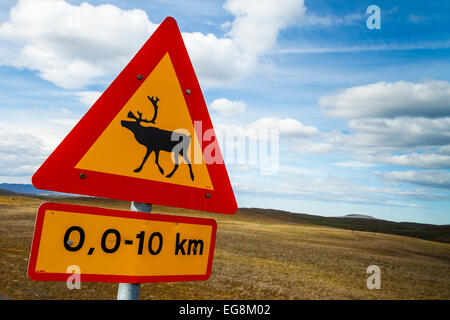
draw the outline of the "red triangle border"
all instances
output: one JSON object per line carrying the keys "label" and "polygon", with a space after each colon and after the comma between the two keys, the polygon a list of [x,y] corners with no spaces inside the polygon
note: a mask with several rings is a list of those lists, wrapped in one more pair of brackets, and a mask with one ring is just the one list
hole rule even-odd
{"label": "red triangle border", "polygon": [[[202,121],[201,132],[196,132],[198,137],[203,137],[204,132],[213,128],[201,89],[177,24],[173,18],[167,17],[124,69],[111,84],[32,177],[32,183],[38,189],[132,201],[227,214],[234,214],[237,210],[237,204],[224,162],[206,164],[214,190],[210,190],[141,179],[79,169],[74,168],[77,164],[141,85],[142,81],[138,79],[138,74],[145,80],[167,52],[168,52],[184,95],[192,121]],[[222,159],[217,141],[215,140],[215,149],[219,154],[215,157]],[[202,153],[207,145],[202,144]],[[191,94],[185,93],[188,88]],[[85,177],[81,178],[83,172]]]}

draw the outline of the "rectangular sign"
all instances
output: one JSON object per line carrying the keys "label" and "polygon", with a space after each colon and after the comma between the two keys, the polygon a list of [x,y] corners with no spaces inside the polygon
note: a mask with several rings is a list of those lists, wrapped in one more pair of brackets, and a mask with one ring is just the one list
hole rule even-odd
{"label": "rectangular sign", "polygon": [[28,275],[32,280],[65,281],[72,275],[73,270],[79,270],[81,281],[135,283],[207,280],[211,272],[217,225],[215,220],[209,219],[117,210],[47,202],[39,206],[28,268]]}

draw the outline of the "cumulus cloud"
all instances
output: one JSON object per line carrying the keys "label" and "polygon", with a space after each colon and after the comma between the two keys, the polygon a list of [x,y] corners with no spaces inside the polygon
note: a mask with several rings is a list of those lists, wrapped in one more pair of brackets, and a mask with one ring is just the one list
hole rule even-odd
{"label": "cumulus cloud", "polygon": [[335,130],[324,134],[325,139],[324,143],[333,144],[336,150],[360,156],[354,157],[361,163],[375,163],[399,166],[406,166],[422,168],[447,168],[448,158],[442,154],[450,144],[450,84],[445,81],[430,80],[426,82],[416,83],[401,81],[390,83],[382,82],[340,90],[336,94],[320,97],[319,102],[326,115],[348,119],[347,126],[344,132]]}
{"label": "cumulus cloud", "polygon": [[47,152],[43,143],[41,140],[29,134],[18,134],[9,132],[8,130],[0,129],[0,177],[28,177],[32,175],[45,158]]}
{"label": "cumulus cloud", "polygon": [[306,137],[316,135],[320,132],[316,127],[312,126],[307,126],[303,124],[299,121],[295,119],[288,118],[284,119],[273,117],[266,117],[257,120],[249,125],[250,128],[258,128],[275,129],[279,130],[280,134],[285,136]]}
{"label": "cumulus cloud", "polygon": [[[450,155],[445,155],[431,152],[429,153],[411,153],[399,155],[388,154],[384,154],[370,155],[362,159],[369,162],[381,163],[398,166],[412,167],[419,168],[442,169],[450,169]],[[362,162],[368,164],[370,163],[364,162]]]}
{"label": "cumulus cloud", "polygon": [[301,141],[294,145],[293,150],[305,154],[312,154],[321,155],[329,153],[335,150],[337,150],[336,149],[335,145],[329,143],[308,141]]}
{"label": "cumulus cloud", "polygon": [[450,145],[446,145],[446,146],[441,147],[435,152],[439,153],[437,154],[450,155]]}
{"label": "cumulus cloud", "polygon": [[321,97],[319,103],[326,115],[349,119],[344,132],[336,130],[322,134],[325,139],[324,143],[332,144],[335,149],[352,156],[353,160],[333,163],[338,166],[359,167],[370,167],[376,164],[380,165],[400,167],[419,168],[425,170],[393,171],[391,167],[385,172],[375,172],[380,176],[384,178],[386,183],[405,183],[441,189],[448,189],[450,185],[450,174],[446,169],[450,169],[450,83],[444,81],[431,80],[417,83],[404,81],[392,82],[382,82],[339,90],[333,94]]}
{"label": "cumulus cloud", "polygon": [[297,24],[303,16],[306,9],[303,0],[281,0],[277,1],[265,0],[228,0],[222,7],[234,17],[233,21],[228,21],[222,25],[227,31],[224,37],[217,37],[212,34],[205,34],[198,32],[182,34],[194,66],[201,82],[207,85],[213,86],[241,81],[247,76],[256,70],[261,56],[271,51],[276,45],[279,32],[293,24]]}
{"label": "cumulus cloud", "polygon": [[81,88],[103,77],[117,74],[155,29],[157,25],[150,22],[146,13],[142,10],[122,10],[117,7],[108,4],[95,6],[85,2],[78,6],[57,0],[20,0],[10,11],[9,20],[0,25],[0,40],[9,44],[9,50],[3,50],[0,59],[1,64],[38,71],[39,76],[63,88]]}
{"label": "cumulus cloud", "polygon": [[74,94],[78,97],[76,98],[85,105],[90,107],[91,106],[97,101],[100,96],[101,96],[102,92],[98,91],[79,91],[81,92],[77,92]]}
{"label": "cumulus cloud", "polygon": [[[36,70],[41,77],[63,88],[84,88],[90,84],[101,83],[104,79],[117,74],[127,63],[148,38],[158,25],[150,21],[145,11],[137,9],[133,10],[124,10],[109,4],[95,6],[85,2],[77,6],[62,0],[19,0],[11,10],[7,21],[0,25],[0,39],[2,46],[0,53],[0,64]],[[281,30],[298,21],[306,10],[302,0],[256,1],[227,0],[223,6],[235,19],[226,23],[228,30],[224,37],[196,32],[182,34],[201,83],[207,85],[220,85],[242,80],[257,68],[260,57],[276,46],[277,36]]]}
{"label": "cumulus cloud", "polygon": [[225,98],[221,98],[213,101],[210,105],[210,109],[214,110],[218,112],[222,115],[226,117],[231,117],[240,115],[244,113],[245,113],[247,106],[244,102],[239,100],[237,101],[232,101]]}
{"label": "cumulus cloud", "polygon": [[450,83],[446,81],[431,80],[426,82],[416,83],[406,81],[390,82],[382,82],[342,89],[331,95],[320,97],[319,104],[323,109],[325,114],[333,117],[350,118],[389,118],[401,116],[410,116],[431,117],[433,118],[450,116]]}
{"label": "cumulus cloud", "polygon": [[227,25],[231,28],[227,33],[233,40],[237,47],[249,53],[256,55],[264,53],[273,48],[276,44],[278,33],[283,29],[292,24],[297,24],[304,14],[306,9],[302,0],[283,0],[279,1],[265,0],[229,0],[224,3],[224,8],[232,14],[235,18],[232,23]]}
{"label": "cumulus cloud", "polygon": [[237,192],[249,194],[254,194],[285,199],[306,200],[312,200],[330,202],[341,202],[380,205],[406,207],[418,207],[417,201],[433,201],[446,199],[447,197],[442,191],[428,190],[421,188],[416,188],[408,190],[389,187],[379,187],[369,186],[363,182],[353,179],[341,177],[332,174],[301,172],[294,170],[283,170],[281,166],[278,176],[265,176],[264,181],[260,183],[251,181],[245,173],[240,173],[236,176],[237,186]]}
{"label": "cumulus cloud", "polygon": [[228,133],[235,136],[257,137],[260,132],[268,132],[272,130],[276,131],[281,136],[286,137],[297,138],[310,137],[319,134],[320,132],[315,126],[307,126],[295,119],[289,118],[282,119],[275,117],[264,117],[247,124],[239,125],[234,124],[230,125],[219,124],[216,126],[218,131],[224,132],[226,134]]}
{"label": "cumulus cloud", "polygon": [[195,70],[200,82],[208,86],[215,86],[237,82],[242,80],[256,68],[257,62],[257,57],[238,48],[231,38],[219,38],[212,34],[205,34],[198,32],[192,33],[182,33],[190,57],[192,61]]}
{"label": "cumulus cloud", "polygon": [[348,121],[348,127],[352,134],[336,136],[336,142],[346,140],[346,143],[355,147],[362,147],[375,148],[378,150],[388,149],[399,152],[411,151],[418,147],[441,146],[450,144],[450,117],[431,119],[419,117],[414,118],[406,117],[400,117],[392,119],[356,119]]}
{"label": "cumulus cloud", "polygon": [[284,119],[273,117],[265,117],[249,123],[243,124],[234,124],[216,123],[215,130],[224,158],[229,165],[231,163],[241,165],[246,163],[258,166],[262,175],[278,173],[280,154],[281,149],[291,151],[294,145],[296,145],[298,140],[308,139],[321,133],[315,126],[307,126],[295,119],[289,118]]}
{"label": "cumulus cloud", "polygon": [[333,163],[334,165],[342,167],[361,168],[371,167],[375,165],[374,164],[362,161],[347,161],[343,162],[337,162]]}
{"label": "cumulus cloud", "polygon": [[419,185],[450,190],[450,172],[439,170],[412,170],[408,171],[402,171],[380,172],[376,172],[380,175],[388,179],[397,181],[406,182]]}
{"label": "cumulus cloud", "polygon": [[360,167],[364,166],[369,167],[375,164],[405,167],[431,169],[450,169],[450,117],[434,119],[402,117],[391,119],[353,119],[348,122],[348,132],[344,133],[337,131],[328,132],[320,135],[325,138],[325,143],[334,145],[334,150],[351,156],[356,160],[334,163],[340,166]]}
{"label": "cumulus cloud", "polygon": [[[430,50],[441,50],[450,47],[450,41],[446,40],[438,40],[436,41],[425,41],[409,43],[385,43],[365,45],[343,46],[332,45],[321,47],[305,47],[281,48],[276,50],[275,53],[287,54],[336,53],[361,52],[384,51],[403,51],[423,49]],[[334,26],[338,24],[348,25],[352,24],[351,19],[347,18],[334,20],[332,16],[331,18],[325,17],[317,19],[306,16],[305,17],[300,24],[307,27],[323,26],[328,27]]]}
{"label": "cumulus cloud", "polygon": [[341,16],[337,16],[329,14],[329,15],[320,16],[313,14],[308,14],[298,23],[302,26],[309,27],[330,27],[334,28],[341,25],[345,26],[358,24],[364,19],[363,15],[359,13],[350,14]]}
{"label": "cumulus cloud", "polygon": [[[319,137],[324,140],[316,142],[326,145],[333,145],[328,151],[336,151],[354,155],[361,155],[357,160],[361,161],[376,162],[380,163],[384,162],[393,165],[412,164],[414,163],[418,165],[422,163],[419,167],[425,166],[427,164],[437,166],[446,159],[437,155],[449,154],[450,136],[450,117],[435,119],[400,117],[392,119],[352,119],[347,123],[347,127],[345,131],[334,130],[322,133]],[[400,154],[410,154],[415,153],[422,155],[400,157]],[[424,155],[436,154],[436,156],[431,156],[426,160]]]}

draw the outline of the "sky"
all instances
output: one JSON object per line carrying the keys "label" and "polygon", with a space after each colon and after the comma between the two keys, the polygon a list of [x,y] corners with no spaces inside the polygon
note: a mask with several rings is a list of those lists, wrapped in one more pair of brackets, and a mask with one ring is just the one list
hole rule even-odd
{"label": "sky", "polygon": [[450,225],[450,2],[432,1],[230,0],[223,1],[127,0],[104,1],[96,0],[0,0],[0,183],[31,183],[31,176],[126,65],[166,16],[176,18],[198,78],[215,128],[245,134],[254,130],[276,132],[277,146],[268,148],[268,153],[276,151],[276,168],[268,172],[262,162],[238,161],[233,156],[233,145],[219,140],[239,207],[271,208],[327,216],[342,216],[348,214],[366,214],[380,219]]}

